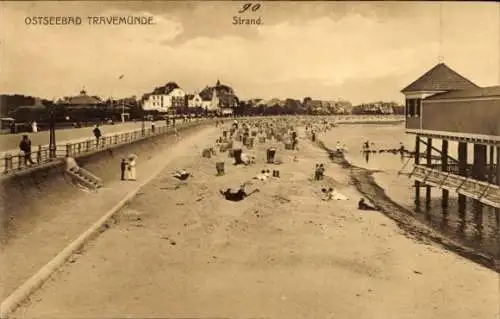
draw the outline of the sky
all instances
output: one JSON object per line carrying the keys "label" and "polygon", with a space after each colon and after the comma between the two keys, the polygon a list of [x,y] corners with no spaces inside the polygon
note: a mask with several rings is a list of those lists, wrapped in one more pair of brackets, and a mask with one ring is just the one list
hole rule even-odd
{"label": "sky", "polygon": [[[236,1],[216,2],[212,1],[112,2],[99,1],[81,2],[0,2],[0,93],[32,95],[50,99],[77,94],[84,87],[89,94],[104,97],[140,96],[172,80],[188,92],[199,91],[218,80],[232,87],[240,98],[281,98],[346,99],[356,104],[375,100],[403,101],[400,90],[438,63],[440,55],[446,64],[480,86],[498,85],[500,81],[500,4],[485,2],[468,3],[462,2],[327,2],[260,2],[261,8],[255,12],[237,13],[246,2]],[[88,25],[87,16],[137,16],[152,17],[154,25]],[[83,19],[82,25],[26,25],[26,18],[34,16],[77,16]],[[262,25],[232,25],[234,16],[261,19]]]}

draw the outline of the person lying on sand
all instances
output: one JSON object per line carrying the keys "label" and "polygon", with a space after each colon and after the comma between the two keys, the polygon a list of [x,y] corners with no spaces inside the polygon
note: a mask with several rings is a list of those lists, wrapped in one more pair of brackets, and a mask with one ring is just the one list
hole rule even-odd
{"label": "person lying on sand", "polygon": [[246,165],[255,164],[255,157],[250,155],[246,153],[242,153],[241,156],[241,161]]}
{"label": "person lying on sand", "polygon": [[225,198],[226,200],[233,201],[235,202],[240,201],[248,197],[254,193],[259,192],[259,189],[256,189],[250,192],[251,193],[246,193],[244,189],[245,185],[243,183],[237,191],[232,190],[234,189],[228,188],[224,191],[221,188],[220,192]]}
{"label": "person lying on sand", "polygon": [[185,169],[183,169],[176,171],[173,175],[173,177],[179,180],[187,180],[192,174],[187,172]]}
{"label": "person lying on sand", "polygon": [[326,201],[331,200],[348,200],[348,198],[342,194],[338,192],[332,188],[329,188],[328,190],[325,188],[323,188],[322,191],[325,195],[326,196],[322,199]]}
{"label": "person lying on sand", "polygon": [[376,208],[364,202],[366,201],[362,197],[358,203],[358,209],[361,210],[368,210],[373,211],[377,210]]}

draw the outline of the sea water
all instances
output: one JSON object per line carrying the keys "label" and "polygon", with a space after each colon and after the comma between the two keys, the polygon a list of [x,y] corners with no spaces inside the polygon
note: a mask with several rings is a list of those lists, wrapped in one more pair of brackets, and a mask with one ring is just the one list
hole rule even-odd
{"label": "sea water", "polygon": [[[458,214],[458,194],[450,191],[448,213],[444,215],[441,206],[441,189],[431,188],[431,206],[428,212],[425,208],[425,188],[421,188],[421,212],[416,212],[414,203],[415,197],[414,180],[407,175],[413,168],[414,158],[403,157],[398,153],[377,153],[380,149],[398,149],[401,144],[409,151],[415,151],[415,135],[405,134],[404,123],[398,124],[347,124],[339,125],[323,135],[322,140],[328,148],[333,149],[338,145],[345,145],[347,149],[346,158],[351,164],[375,171],[373,175],[376,183],[384,189],[386,193],[393,201],[406,208],[418,219],[435,229],[477,250],[494,255],[498,254],[500,250],[500,233],[493,208],[484,205],[483,214],[483,220],[481,224],[474,221],[474,215],[472,211],[472,200],[467,200],[467,210],[465,218],[460,218]],[[449,156],[457,158],[458,148],[458,143],[449,141]],[[370,142],[370,148],[378,151],[375,153],[370,153],[368,157],[362,151],[363,143]],[[441,140],[433,140],[433,146],[440,150]],[[469,152],[468,162],[471,163],[473,159],[473,153]],[[420,151],[425,151],[425,146],[421,144]],[[439,155],[434,150],[432,154]]]}

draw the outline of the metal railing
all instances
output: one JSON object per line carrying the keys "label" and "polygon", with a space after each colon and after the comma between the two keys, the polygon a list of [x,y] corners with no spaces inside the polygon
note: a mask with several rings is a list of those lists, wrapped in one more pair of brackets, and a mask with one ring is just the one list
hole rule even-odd
{"label": "metal railing", "polygon": [[[466,166],[463,174],[460,173],[459,165],[457,163],[447,164],[446,170],[442,170],[442,164],[440,163],[435,163],[430,165],[421,164],[422,166],[426,166],[431,168],[434,170],[438,170],[457,175],[468,177],[473,177],[473,165],[471,164],[467,164]],[[492,177],[492,182],[493,184],[497,184],[496,177],[496,170],[497,166],[496,164],[494,165],[488,165],[486,168],[486,175]]]}
{"label": "metal railing", "polygon": [[[83,140],[56,145],[55,157],[50,157],[49,145],[39,145],[31,153],[29,157],[33,163],[30,162],[23,152],[9,153],[4,154],[2,160],[4,164],[3,173],[7,175],[31,168],[35,168],[45,164],[58,161],[67,156],[76,157],[101,151],[121,145],[129,144],[137,141],[168,133],[174,133],[174,125],[157,125],[153,131],[152,127],[138,129],[130,131],[103,136],[98,139],[94,137]],[[175,128],[182,129],[209,122],[211,119],[203,119],[197,118],[186,122],[176,123]]]}

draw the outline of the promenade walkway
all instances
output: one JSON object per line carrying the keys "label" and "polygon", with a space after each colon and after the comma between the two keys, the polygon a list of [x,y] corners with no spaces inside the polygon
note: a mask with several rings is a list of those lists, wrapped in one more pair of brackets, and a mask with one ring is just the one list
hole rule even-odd
{"label": "promenade walkway", "polygon": [[[23,135],[27,134],[30,138],[32,142],[32,147],[34,148],[40,145],[44,146],[49,144],[49,131],[43,131],[35,133],[29,133],[7,134],[0,135],[0,153],[2,158],[5,153],[17,154],[19,151],[19,143]],[[94,137],[92,130],[93,130],[94,126],[91,127],[75,128],[56,130],[56,144],[62,144],[79,141]],[[114,125],[104,125],[100,126],[101,131],[104,136],[114,134],[140,129],[142,124],[141,122],[127,122],[125,123],[118,123]],[[150,122],[146,122],[146,125],[150,126]],[[161,124],[156,121],[157,126]],[[166,124],[163,121],[161,125]]]}

